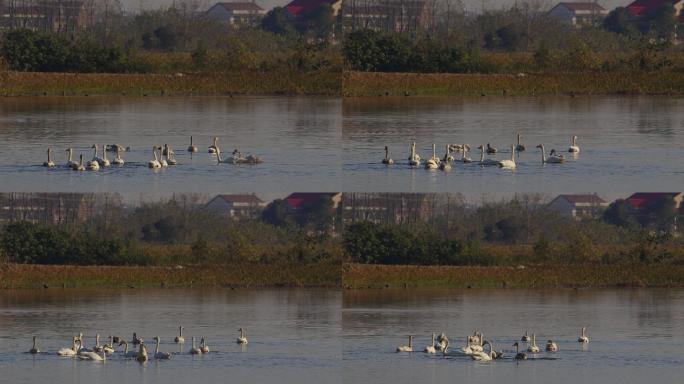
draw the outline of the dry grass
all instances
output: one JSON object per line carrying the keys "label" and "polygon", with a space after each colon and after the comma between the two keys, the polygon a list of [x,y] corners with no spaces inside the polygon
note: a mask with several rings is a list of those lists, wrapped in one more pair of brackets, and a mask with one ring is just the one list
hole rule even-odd
{"label": "dry grass", "polygon": [[0,266],[0,288],[8,289],[25,288],[82,288],[87,287],[112,288],[133,287],[137,288],[154,287],[296,287],[340,287],[340,264],[328,263],[302,265],[288,264],[268,264],[264,265],[252,264],[241,264],[220,266],[192,267],[124,267],[94,266],[68,266],[5,264]]}
{"label": "dry grass", "polygon": [[345,264],[343,268],[343,287],[353,289],[366,288],[538,288],[593,287],[684,287],[684,266],[631,264],[627,265],[565,265],[514,267],[462,267],[440,266],[401,266],[379,265]]}
{"label": "dry grass", "polygon": [[517,75],[513,74],[437,74],[344,72],[342,86],[344,96],[400,96],[405,95],[416,96],[463,96],[486,95],[586,95],[601,94],[684,95],[684,73],[666,71],[652,72],[599,72],[532,74]]}

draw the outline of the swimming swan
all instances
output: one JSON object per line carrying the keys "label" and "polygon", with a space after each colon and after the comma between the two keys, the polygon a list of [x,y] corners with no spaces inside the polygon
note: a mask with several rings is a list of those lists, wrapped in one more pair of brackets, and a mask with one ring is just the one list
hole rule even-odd
{"label": "swimming swan", "polygon": [[394,163],[393,159],[389,158],[389,151],[387,146],[384,147],[385,152],[385,156],[382,160],[382,164],[389,165],[395,164]]}
{"label": "swimming swan", "polygon": [[436,353],[435,342],[435,335],[433,332],[432,336],[432,340],[431,345],[429,345],[425,347],[424,352],[430,354],[434,354]]}
{"label": "swimming swan", "polygon": [[116,151],[116,155],[113,161],[113,163],[119,166],[123,166],[125,162],[124,161],[121,157],[120,154],[120,150],[118,146],[117,145]]}
{"label": "swimming swan", "polygon": [[156,149],[158,148],[155,146],[153,146],[153,153],[154,159],[149,161],[148,162],[148,168],[154,168],[152,169],[161,168],[161,164],[158,159],[157,156]]}
{"label": "swimming swan", "polygon": [[136,351],[129,351],[128,348],[128,342],[124,341],[126,340],[121,340],[119,344],[119,346],[124,345],[125,347],[123,354],[125,358],[136,358],[138,354]]}
{"label": "swimming swan", "polygon": [[165,144],[166,153],[163,155],[166,156],[166,160],[168,165],[177,165],[177,162],[173,156],[174,156],[174,152],[173,151],[169,145]]}
{"label": "swimming swan", "polygon": [[521,152],[526,150],[526,149],[525,145],[521,144],[521,134],[519,133],[517,133],[517,143],[516,148],[515,146],[516,151]]}
{"label": "swimming swan", "polygon": [[198,152],[198,148],[194,145],[193,144],[193,138],[194,137],[190,136],[190,144],[187,149],[188,152],[194,153]]}
{"label": "swimming swan", "polygon": [[545,148],[543,144],[540,144],[535,147],[542,149],[541,150],[542,162],[542,164],[549,163],[563,163],[565,160],[564,156],[556,154],[554,149],[552,151],[548,157],[546,157],[545,152]]}
{"label": "swimming swan", "polygon": [[490,158],[485,159],[484,154],[485,154],[484,145],[481,145],[477,148],[481,150],[481,154],[479,164],[483,166],[497,166],[499,165],[499,161],[492,159],[488,159]]}
{"label": "swimming swan", "polygon": [[517,342],[512,345],[516,347],[516,354],[514,358],[516,360],[525,360],[527,359],[527,355],[523,352],[520,352],[519,349],[519,343]]}
{"label": "swimming swan", "polygon": [[568,152],[574,153],[578,153],[580,152],[580,148],[578,147],[576,142],[578,137],[575,134],[572,139],[572,145],[569,147]]}
{"label": "swimming swan", "polygon": [[589,338],[586,335],[586,327],[583,327],[581,332],[581,336],[578,338],[578,342],[583,343],[587,343],[589,342]]}
{"label": "swimming swan", "polygon": [[434,143],[432,146],[432,157],[427,161],[425,165],[425,169],[431,170],[438,169],[439,167],[440,160],[437,158],[436,153],[436,147]]}
{"label": "swimming swan", "polygon": [[169,359],[171,358],[171,354],[167,352],[160,352],[160,339],[158,336],[153,338],[156,342],[155,354],[154,355],[155,359]]}
{"label": "swimming swan", "polygon": [[79,163],[75,166],[76,167],[72,166],[72,170],[77,171],[85,171],[86,169],[83,163],[83,156],[81,153]]}
{"label": "swimming swan", "polygon": [[184,343],[185,341],[185,340],[182,333],[183,329],[184,329],[183,326],[179,326],[179,335],[174,338],[174,342],[179,343]]}
{"label": "swimming swan", "polygon": [[241,328],[239,329],[240,335],[237,339],[237,343],[240,344],[248,344],[248,341],[244,334],[244,332],[243,328]]}
{"label": "swimming swan", "polygon": [[139,347],[138,356],[137,354],[136,360],[141,363],[146,362],[148,359],[148,355],[146,347],[144,343],[145,342],[140,342]]}
{"label": "swimming swan", "polygon": [[512,169],[516,168],[514,147],[515,146],[511,145],[511,158],[509,161],[508,159],[499,161],[498,165],[499,165],[500,168],[507,169]]}
{"label": "swimming swan", "polygon": [[522,336],[521,341],[525,342],[529,342],[531,340],[529,335],[527,330],[526,332],[525,330],[525,334]]}
{"label": "swimming swan", "polygon": [[200,341],[200,343],[199,347],[200,351],[204,354],[209,353],[209,349],[205,342],[205,339],[202,337]]}
{"label": "swimming swan", "polygon": [[33,339],[33,344],[31,350],[30,348],[29,353],[33,354],[37,354],[41,352],[40,351],[37,346],[36,337],[37,336],[33,336],[32,341]]}
{"label": "swimming swan", "polygon": [[495,154],[499,151],[498,150],[496,147],[492,147],[489,142],[488,144],[487,142],[486,149],[487,154]]}
{"label": "swimming swan", "polygon": [[534,333],[533,332],[531,345],[529,345],[527,351],[531,353],[536,354],[540,352],[540,348],[536,345],[536,334]]}
{"label": "swimming swan", "polygon": [[213,139],[213,143],[208,149],[208,153],[214,154],[217,153],[218,147],[217,145],[218,137],[214,137]]}
{"label": "swimming swan", "polygon": [[439,164],[439,168],[444,171],[448,171],[452,169],[451,162],[454,160],[450,153],[449,145],[446,145],[446,152],[444,157],[444,161]]}
{"label": "swimming swan", "polygon": [[51,168],[55,166],[54,162],[51,159],[51,153],[52,151],[50,147],[48,147],[47,152],[47,162],[46,160],[43,164],[44,167]]}
{"label": "swimming swan", "polygon": [[556,352],[558,351],[558,347],[556,343],[552,340],[548,340],[545,348],[547,352]]}
{"label": "swimming swan", "polygon": [[402,346],[400,346],[396,348],[396,352],[413,352],[412,344],[413,336],[409,336],[409,341],[408,345]]}
{"label": "swimming swan", "polygon": [[189,352],[191,354],[200,354],[203,352],[198,348],[196,346],[195,341],[195,337],[192,337],[191,340],[192,340],[192,344],[191,348]]}
{"label": "swimming swan", "polygon": [[416,145],[414,140],[410,148],[410,155],[408,159],[409,161],[409,165],[413,167],[416,167],[420,165],[421,160],[420,156],[416,153]]}
{"label": "swimming swan", "polygon": [[68,160],[66,164],[67,167],[74,169],[78,167],[79,163],[73,160],[73,149],[71,148],[69,148],[65,150],[69,153],[68,156]]}
{"label": "swimming swan", "polygon": [[74,336],[72,339],[72,347],[70,348],[66,348],[68,347],[61,348],[57,351],[57,355],[64,357],[72,357],[76,356],[78,349],[77,344],[77,337]]}

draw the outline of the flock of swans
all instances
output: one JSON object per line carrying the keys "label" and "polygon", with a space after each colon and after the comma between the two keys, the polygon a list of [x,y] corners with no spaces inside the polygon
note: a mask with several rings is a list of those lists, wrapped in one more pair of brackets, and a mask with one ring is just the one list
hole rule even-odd
{"label": "flock of swans", "polygon": [[[130,147],[125,148],[119,144],[106,145],[102,145],[102,156],[99,155],[99,146],[95,144],[90,148],[94,150],[93,157],[89,160],[84,162],[84,154],[79,154],[79,161],[75,161],[73,157],[73,148],[66,149],[68,156],[65,166],[75,171],[97,171],[104,167],[116,166],[123,167],[125,162],[120,153],[130,151]],[[221,150],[218,145],[218,137],[214,137],[212,145],[208,147],[208,153],[216,156],[217,164],[261,164],[263,161],[258,157],[253,155],[243,156],[239,150],[235,149],[230,157],[224,159],[221,155]],[[164,168],[177,165],[178,163],[174,156],[174,151],[167,143],[164,146],[156,145],[152,147],[152,159],[147,162],[147,168],[154,169]],[[47,153],[47,159],[42,165],[48,168],[54,168],[56,165],[52,157],[52,149],[48,146]],[[193,144],[193,138],[191,135],[187,152],[191,153],[196,153],[200,150]],[[108,152],[116,154],[114,159],[110,161],[107,157]]]}
{"label": "flock of swans", "polygon": [[[161,340],[157,335],[152,339],[155,343],[155,350],[154,354],[148,352],[146,342],[134,332],[131,340],[127,341],[120,337],[110,335],[106,344],[100,344],[100,334],[95,335],[95,345],[91,348],[86,347],[86,337],[81,333],[72,337],[72,342],[70,347],[64,347],[59,349],[56,354],[61,357],[65,357],[83,360],[103,362],[107,360],[108,356],[116,356],[126,359],[134,359],[139,362],[143,363],[151,359],[160,360],[168,360],[172,358],[172,353],[160,351],[160,346]],[[187,353],[191,355],[200,355],[210,353],[210,351],[203,336],[200,339],[200,343],[196,345],[196,337],[191,337],[191,346]],[[244,331],[241,327],[235,343],[243,346],[249,344]],[[185,340],[183,333],[184,327],[179,325],[179,334],[174,338],[174,342],[180,345],[181,350]],[[34,335],[32,346],[27,353],[34,354],[44,353],[38,348],[37,339]],[[137,347],[137,351],[133,350],[129,351],[129,343]],[[123,350],[116,351],[116,349],[123,346]]]}
{"label": "flock of swans", "polygon": [[[445,171],[451,170],[452,164],[457,162],[468,163],[474,163],[473,159],[467,156],[470,149],[469,144],[449,144],[445,145],[445,155],[440,159],[436,154],[436,145],[432,144],[432,156],[425,161],[424,168],[428,170],[435,170],[439,169]],[[517,145],[510,145],[511,159],[496,160],[489,158],[485,158],[485,153],[492,156],[500,151],[489,144],[480,145],[476,148],[480,150],[480,158],[478,164],[482,166],[497,166],[504,169],[516,169],[515,155],[526,150],[525,145],[521,143],[521,135],[517,133]],[[535,147],[541,149],[541,160],[542,164],[550,163],[555,164],[565,163],[565,156],[552,149],[547,157],[544,144],[540,144]],[[408,165],[412,167],[419,167],[422,163],[422,158],[416,151],[416,145],[414,141],[410,148],[410,154],[408,158]],[[573,136],[571,144],[568,149],[569,153],[577,154],[581,151],[577,144],[577,136]],[[385,155],[381,163],[389,166],[395,163],[393,159],[389,156],[389,148],[385,145]],[[455,158],[451,153],[461,153],[461,158]]]}
{"label": "flock of swans", "polygon": [[[422,352],[429,354],[434,354],[441,353],[445,356],[469,356],[472,360],[479,361],[489,361],[506,358],[504,351],[496,351],[491,341],[485,340],[482,333],[477,331],[472,335],[467,336],[465,345],[454,352],[449,352],[449,340],[443,332],[438,336],[432,333],[432,342],[424,348]],[[528,353],[534,356],[540,353],[541,349],[536,342],[536,336],[534,333],[530,336],[527,330],[519,341],[511,345],[515,348],[514,360],[528,360]],[[409,340],[408,345],[403,345],[396,348],[396,352],[400,353],[411,352],[415,352],[413,346],[413,336],[409,336]],[[558,345],[552,340],[548,340],[545,346],[545,351],[551,353],[559,352]],[[585,344],[589,342],[585,327],[582,327],[580,335],[577,340],[580,343]],[[526,352],[520,350],[521,342],[527,345]]]}

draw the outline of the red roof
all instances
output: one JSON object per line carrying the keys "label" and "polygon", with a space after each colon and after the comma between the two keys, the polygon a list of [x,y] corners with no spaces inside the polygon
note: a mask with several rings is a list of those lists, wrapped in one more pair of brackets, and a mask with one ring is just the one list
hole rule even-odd
{"label": "red roof", "polygon": [[341,0],[293,0],[284,7],[291,15],[295,16],[312,11],[313,10],[323,4],[327,4],[332,5],[336,3]]}
{"label": "red roof", "polygon": [[310,193],[293,193],[284,199],[287,205],[291,208],[298,208],[312,204],[319,201],[323,198],[331,199],[340,192],[312,192]]}
{"label": "red roof", "polygon": [[605,9],[596,3],[592,2],[562,2],[557,5],[561,5],[573,11],[605,11]]}
{"label": "red roof", "polygon": [[259,11],[264,10],[253,2],[221,2],[215,4],[212,8],[219,6],[229,11]]}
{"label": "red roof", "polygon": [[607,203],[596,194],[561,194],[557,198],[562,198],[572,204],[603,204]]}
{"label": "red roof", "polygon": [[654,203],[664,198],[674,198],[682,192],[656,192],[654,193],[636,193],[627,198],[626,201],[631,207],[635,209],[639,209]]}
{"label": "red roof", "polygon": [[631,15],[636,17],[641,16],[649,13],[653,11],[659,7],[664,4],[670,4],[674,5],[679,3],[684,0],[636,0],[627,6],[626,8]]}

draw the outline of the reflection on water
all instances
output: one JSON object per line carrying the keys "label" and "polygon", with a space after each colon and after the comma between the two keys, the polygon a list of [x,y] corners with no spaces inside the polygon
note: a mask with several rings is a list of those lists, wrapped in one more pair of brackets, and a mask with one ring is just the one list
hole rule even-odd
{"label": "reflection on water", "polygon": [[[340,324],[341,292],[328,290],[130,290],[0,291],[0,367],[2,382],[15,383],[59,382],[134,383],[187,383],[201,380],[209,382],[262,382],[295,383],[307,382],[340,383],[339,368],[341,359]],[[150,361],[144,364],[125,359],[118,352],[111,356],[105,364],[61,358],[53,354],[58,348],[70,346],[71,335],[85,332],[88,345],[93,345],[95,334],[99,333],[103,343],[109,334],[130,340],[134,330],[148,342],[148,350],[154,353],[153,336],[161,336],[161,351],[178,352],[168,361]],[[191,336],[205,337],[210,350],[209,354],[198,356],[188,354]],[[24,353],[31,347],[31,335],[36,335],[40,349],[49,352],[36,355]],[[186,342],[182,347],[172,342],[181,323],[185,328]],[[239,327],[244,327],[249,341],[247,347],[236,344]]]}
{"label": "reflection on water", "polygon": [[[411,382],[420,381],[434,383],[462,380],[472,383],[508,382],[512,383],[549,382],[568,383],[583,382],[636,383],[679,380],[684,359],[679,351],[684,338],[684,291],[680,290],[641,290],[426,290],[418,291],[400,290],[344,291],[342,322],[344,345],[343,361],[346,383],[358,382],[362,379],[379,383]],[[518,340],[525,331],[536,333],[538,345],[543,349],[547,339],[552,339],[559,345],[559,352],[554,354],[543,352],[531,360],[517,363],[510,359],[481,364],[464,357],[427,356],[423,353],[399,354],[393,352],[397,345],[404,345],[409,334],[415,335],[414,348],[421,350],[430,343],[430,334],[445,331],[456,349],[465,344],[465,336],[476,330],[481,330],[487,340],[492,340],[497,350],[502,349],[512,356],[512,343]],[[587,326],[590,343],[586,345],[576,342],[581,326]]]}

